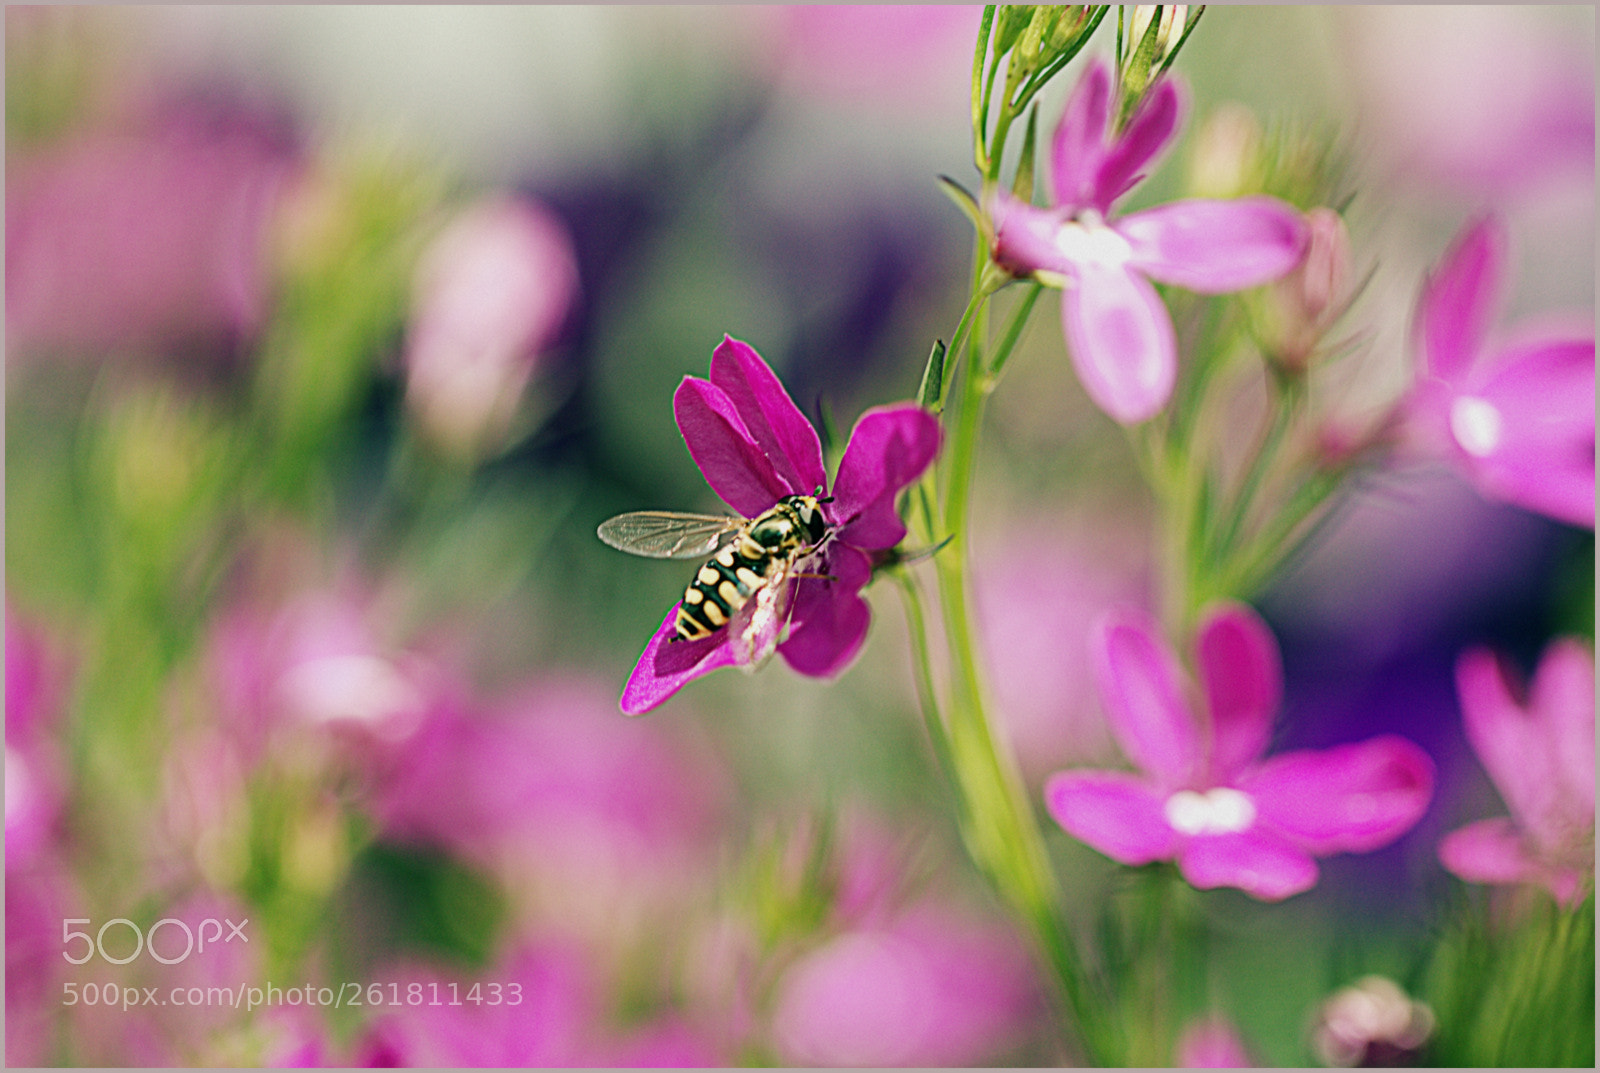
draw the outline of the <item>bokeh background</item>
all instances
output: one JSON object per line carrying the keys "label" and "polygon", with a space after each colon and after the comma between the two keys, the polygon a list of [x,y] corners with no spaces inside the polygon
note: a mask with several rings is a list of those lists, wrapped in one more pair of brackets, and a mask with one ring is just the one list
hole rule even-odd
{"label": "bokeh background", "polygon": [[[703,679],[643,721],[621,717],[615,701],[639,651],[686,583],[685,567],[618,555],[593,537],[597,522],[624,509],[720,510],[673,427],[670,394],[727,332],[758,347],[808,414],[843,431],[865,407],[912,396],[932,339],[952,331],[965,297],[971,230],[936,187],[941,173],[973,186],[967,94],[978,8],[387,7],[6,8],[6,1054],[9,1064],[1028,1064],[1062,1056],[1025,946],[965,861],[916,710],[899,601],[879,586],[866,651],[837,682],[803,680],[781,664]],[[1251,131],[1290,131],[1347,159],[1355,262],[1373,277],[1346,322],[1355,344],[1328,398],[1351,420],[1394,397],[1411,369],[1410,318],[1423,275],[1467,218],[1489,208],[1507,218],[1516,252],[1504,323],[1594,316],[1594,11],[1521,7],[1210,8],[1179,61],[1195,106],[1182,141],[1137,199],[1156,202],[1213,184]],[[1262,1061],[1305,1063],[1308,1013],[1351,965],[1396,972],[1447,887],[1432,851],[1441,832],[1500,807],[1462,739],[1450,668],[1463,645],[1492,642],[1526,665],[1555,634],[1593,634],[1593,536],[1480,498],[1450,473],[1414,466],[1361,484],[1328,532],[1261,601],[1284,648],[1288,698],[1279,743],[1322,746],[1396,729],[1434,754],[1440,790],[1419,828],[1380,854],[1331,860],[1316,891],[1271,908],[1226,891],[1206,897],[1216,979]],[[1115,759],[1087,674],[1087,625],[1110,604],[1151,599],[1152,512],[1124,438],[1076,386],[1055,316],[1038,316],[993,403],[978,478],[974,573],[994,696],[1031,787],[1065,764]],[[381,984],[377,1005],[91,1006],[85,987],[329,987]],[[118,924],[84,966],[62,960],[63,919],[152,924],[246,918],[248,937],[164,965]],[[1106,861],[1053,830],[1049,844],[1082,917],[1120,881]],[[422,988],[518,987],[519,1005],[409,1003]],[[1073,72],[1045,97],[1051,125]]]}

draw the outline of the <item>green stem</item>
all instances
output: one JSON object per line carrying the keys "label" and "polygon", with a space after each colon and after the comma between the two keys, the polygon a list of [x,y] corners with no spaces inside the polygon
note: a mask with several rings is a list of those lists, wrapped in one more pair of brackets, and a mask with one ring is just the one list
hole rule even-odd
{"label": "green stem", "polygon": [[[935,560],[951,665],[948,737],[950,770],[962,805],[962,833],[970,854],[1001,896],[1026,923],[1048,961],[1089,1059],[1099,1057],[1102,1019],[1071,936],[1056,912],[1059,895],[1038,827],[1012,754],[1000,745],[987,712],[969,604],[966,571],[970,494],[983,407],[993,381],[980,371],[981,356],[971,344],[961,368],[961,396],[946,453],[943,522],[952,542]],[[981,339],[988,306],[982,303],[970,318],[976,325],[972,338]],[[1025,316],[1013,320],[1012,344]]]}
{"label": "green stem", "polygon": [[910,572],[904,568],[892,571],[894,579],[901,589],[905,606],[914,667],[917,677],[918,699],[931,742],[942,772],[952,771],[951,753],[944,720],[938,708],[938,695],[935,685],[921,592]]}

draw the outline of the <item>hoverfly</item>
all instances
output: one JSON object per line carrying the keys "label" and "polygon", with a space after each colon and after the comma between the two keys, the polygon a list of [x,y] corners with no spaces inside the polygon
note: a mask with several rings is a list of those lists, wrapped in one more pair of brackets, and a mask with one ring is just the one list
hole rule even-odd
{"label": "hoverfly", "polygon": [[[751,645],[750,660],[756,660],[756,638],[765,637],[773,644],[787,607],[792,580],[800,576],[799,567],[820,551],[833,533],[820,508],[832,498],[820,498],[821,488],[813,495],[788,495],[754,518],[659,511],[631,512],[612,517],[598,526],[598,537],[609,546],[628,553],[653,558],[685,559],[709,556],[685,591],[676,616],[674,641],[700,641],[724,627],[754,600],[744,637]],[[734,537],[717,551],[725,536]]]}

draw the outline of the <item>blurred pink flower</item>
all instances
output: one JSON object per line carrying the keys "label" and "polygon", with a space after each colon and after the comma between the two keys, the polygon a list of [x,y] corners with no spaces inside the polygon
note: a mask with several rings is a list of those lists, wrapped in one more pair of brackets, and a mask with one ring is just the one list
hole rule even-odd
{"label": "blurred pink flower", "polygon": [[776,989],[772,1019],[773,1041],[782,1062],[797,1065],[888,1066],[948,1066],[982,1064],[1002,1058],[1020,1042],[1040,1003],[1034,967],[1025,947],[1011,931],[925,899],[882,922],[849,929],[802,956],[788,968]]}
{"label": "blurred pink flower", "polygon": [[1266,625],[1245,605],[1220,603],[1203,614],[1196,643],[1196,665],[1206,709],[1202,717],[1192,709],[1178,659],[1152,620],[1135,611],[1107,614],[1096,631],[1093,650],[1097,681],[1120,746],[1141,771],[1066,771],[1045,783],[1046,807],[1066,831],[1125,866],[1172,859],[1195,888],[1236,887],[1262,900],[1276,901],[1309,889],[1319,878],[1315,856],[1372,850],[1391,843],[1418,821],[1431,798],[1434,765],[1425,752],[1401,737],[1386,735],[1324,751],[1299,751],[1262,759],[1282,692],[1278,648]]}
{"label": "blurred pink flower", "polygon": [[1420,189],[1447,188],[1469,197],[1548,196],[1557,183],[1580,184],[1592,196],[1595,144],[1593,15],[1587,17],[1587,34],[1576,33],[1584,14],[1519,5],[1418,7],[1381,5],[1341,10],[1351,63],[1347,83],[1358,93],[1379,160]]}
{"label": "blurred pink flower", "polygon": [[224,714],[247,759],[253,759],[272,737],[311,731],[345,735],[363,743],[393,744],[413,733],[430,707],[451,688],[445,670],[418,653],[397,650],[380,640],[372,626],[376,597],[354,583],[296,593],[277,607],[242,604],[220,615],[213,629],[209,653],[211,674]]}
{"label": "blurred pink flower", "polygon": [[69,966],[62,958],[62,919],[87,915],[78,909],[83,904],[66,877],[52,868],[35,868],[15,873],[8,862],[4,895],[5,917],[5,1065],[14,1068],[53,1064],[56,1045],[55,1032],[61,1013],[61,981]]}
{"label": "blurred pink flower", "polygon": [[1540,883],[1562,902],[1576,902],[1593,883],[1595,786],[1595,674],[1592,647],[1576,639],[1554,641],[1545,652],[1525,700],[1516,695],[1496,657],[1484,648],[1464,652],[1456,666],[1457,683],[1468,740],[1510,809],[1511,817],[1480,821],[1450,833],[1438,847],[1444,867],[1470,883]]}
{"label": "blurred pink flower", "polygon": [[1427,282],[1418,309],[1421,358],[1418,379],[1405,403],[1410,429],[1425,448],[1449,460],[1470,478],[1483,495],[1591,529],[1595,522],[1595,346],[1592,332],[1531,335],[1491,348],[1484,344],[1505,280],[1506,234],[1496,219],[1484,218],[1466,228]]}
{"label": "blurred pink flower", "polygon": [[285,153],[245,125],[219,131],[215,125],[180,112],[145,133],[84,133],[32,153],[12,153],[6,174],[6,324],[13,352],[138,350],[196,339],[230,338],[257,330],[265,316],[269,285],[265,240],[267,227],[291,165]]}
{"label": "blurred pink flower", "polygon": [[480,1068],[615,1066],[663,1067],[724,1065],[726,1060],[686,1023],[671,1017],[643,1023],[630,1031],[618,1031],[605,1023],[601,982],[581,948],[557,939],[527,943],[491,969],[473,977],[459,977],[427,968],[386,968],[383,979],[396,981],[404,998],[414,982],[422,985],[422,1003],[384,1007],[356,1047],[355,1063],[360,1065]]}
{"label": "blurred pink flower", "polygon": [[1072,360],[1086,392],[1112,419],[1127,425],[1147,420],[1164,408],[1176,381],[1177,349],[1171,317],[1151,281],[1209,294],[1234,292],[1270,282],[1290,272],[1302,259],[1308,232],[1303,218],[1285,203],[1262,195],[1231,200],[1189,199],[1111,220],[1111,205],[1144,177],[1144,171],[1177,135],[1182,104],[1176,81],[1166,77],[1149,90],[1122,131],[1112,134],[1115,93],[1108,64],[1092,61],[1068,101],[1051,147],[1053,207],[1041,209],[998,192],[988,209],[994,224],[994,260],[1018,274],[1038,274],[1041,280],[1062,289],[1062,318]]}
{"label": "blurred pink flower", "polygon": [[1064,765],[1109,759],[1114,746],[1094,692],[1088,642],[1092,626],[1102,613],[1119,604],[1137,600],[1144,588],[1138,542],[1122,531],[1078,531],[1057,518],[1042,518],[1009,527],[996,542],[980,541],[987,551],[974,557],[974,594],[982,643],[995,700],[994,708],[1026,778],[1035,783]]}
{"label": "blurred pink flower", "polygon": [[60,661],[30,625],[18,619],[7,604],[5,647],[5,851],[7,872],[33,865],[53,842],[66,791],[62,757],[54,737],[55,723],[59,720],[64,682]]}
{"label": "blurred pink flower", "polygon": [[[456,977],[428,968],[390,967],[383,972],[383,980],[397,982],[403,997],[413,983],[421,983],[426,1002],[415,1006],[384,1006],[357,1047],[356,1065],[392,1067],[527,1068],[584,1065],[583,1033],[597,1011],[598,997],[581,951],[559,943],[525,947],[479,977]],[[431,1003],[436,990],[440,1001]]]}
{"label": "blurred pink flower", "polygon": [[436,710],[399,753],[375,800],[375,813],[388,838],[440,845],[473,860],[537,882],[560,881],[583,889],[569,892],[593,913],[612,911],[619,897],[665,898],[675,877],[685,881],[713,834],[722,788],[720,774],[667,726],[631,724],[619,717],[605,687],[596,681],[556,679],[530,686],[485,712],[446,707]]}
{"label": "blurred pink flower", "polygon": [[1175,1065],[1180,1068],[1247,1068],[1253,1065],[1235,1026],[1224,1016],[1217,1014],[1191,1023],[1185,1028],[1176,1045]]}
{"label": "blurred pink flower", "polygon": [[973,49],[981,16],[981,7],[952,5],[846,5],[818,4],[787,7],[780,10],[778,31],[773,40],[771,68],[782,71],[789,82],[805,93],[858,108],[890,109],[965,116]]}
{"label": "blurred pink flower", "polygon": [[577,262],[565,227],[553,214],[530,200],[504,196],[479,201],[457,214],[424,252],[414,274],[413,305],[405,355],[407,402],[427,432],[448,449],[467,455],[504,437],[516,405],[538,359],[554,341],[576,297],[579,283]]}

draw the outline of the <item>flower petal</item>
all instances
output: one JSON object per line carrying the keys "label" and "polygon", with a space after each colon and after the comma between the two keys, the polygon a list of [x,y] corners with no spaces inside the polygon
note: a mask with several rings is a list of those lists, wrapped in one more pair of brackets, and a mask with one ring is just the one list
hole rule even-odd
{"label": "flower petal", "polygon": [[1059,207],[1074,209],[1094,203],[1095,181],[1106,156],[1105,138],[1111,110],[1111,74],[1104,60],[1096,59],[1087,67],[1069,98],[1052,142],[1052,184],[1055,202]]}
{"label": "flower petal", "polygon": [[835,580],[808,578],[798,581],[791,614],[790,636],[777,649],[794,670],[813,677],[830,677],[842,671],[860,650],[870,622],[870,609],[858,593],[871,577],[871,564],[865,553],[851,547],[835,544],[828,552],[826,568]]}
{"label": "flower petal", "polygon": [[1424,813],[1431,798],[1434,766],[1430,757],[1412,742],[1391,734],[1323,751],[1297,751],[1272,757],[1237,781],[1238,787],[1251,795],[1258,809],[1258,824],[1277,831],[1310,853],[1365,852],[1386,845],[1412,827]]}
{"label": "flower petal", "polygon": [[704,380],[686,376],[673,398],[676,421],[691,455],[713,489],[733,508],[748,517],[759,514],[793,491],[777,474],[770,460],[748,432],[731,398],[720,388]]}
{"label": "flower petal", "polygon": [[1560,780],[1553,751],[1538,727],[1512,694],[1499,659],[1489,649],[1477,648],[1464,652],[1456,662],[1456,680],[1466,737],[1520,826],[1531,829],[1554,810]]}
{"label": "flower petal", "polygon": [[1593,666],[1586,649],[1575,641],[1552,646],[1537,671],[1529,703],[1526,710],[1512,694],[1497,658],[1485,648],[1466,651],[1457,662],[1457,683],[1468,740],[1508,806],[1516,823],[1536,844],[1557,850],[1593,824],[1594,689]]}
{"label": "flower petal", "polygon": [[1593,818],[1595,805],[1596,681],[1593,649],[1575,637],[1553,641],[1543,653],[1531,687],[1530,707],[1538,713],[1547,733],[1566,792],[1570,795],[1569,810],[1572,815]]}
{"label": "flower petal", "polygon": [[1524,882],[1533,879],[1542,869],[1542,864],[1529,853],[1516,827],[1508,817],[1498,817],[1467,825],[1448,834],[1441,841],[1438,848],[1439,859],[1447,870],[1468,882],[1500,884]]}
{"label": "flower petal", "polygon": [[1480,487],[1487,495],[1537,511],[1574,525],[1595,527],[1595,346],[1593,339],[1542,340],[1503,354],[1473,395],[1457,397],[1451,412],[1453,432]]}
{"label": "flower petal", "polygon": [[1199,677],[1207,699],[1211,719],[1212,741],[1209,782],[1224,786],[1265,751],[1271,733],[1273,716],[1281,700],[1282,686],[1278,648],[1268,627],[1254,611],[1243,604],[1227,603],[1206,611],[1198,630],[1197,657]]}
{"label": "flower petal", "polygon": [[623,691],[620,708],[627,715],[640,715],[661,704],[690,681],[720,668],[737,664],[739,646],[731,642],[733,635],[729,629],[720,630],[709,637],[694,641],[676,640],[676,618],[678,607],[676,603],[646,646]]}
{"label": "flower petal", "polygon": [[832,515],[842,525],[835,540],[869,550],[893,547],[905,537],[905,527],[895,510],[895,500],[899,492],[921,476],[938,452],[942,433],[937,418],[917,405],[908,403],[871,408],[857,420],[842,458],[833,493]]}
{"label": "flower petal", "polygon": [[1153,288],[1141,277],[1113,264],[1078,264],[1074,278],[1063,294],[1063,321],[1074,366],[1087,394],[1112,418],[1122,424],[1135,424],[1156,415],[1169,400],[1176,377],[1176,347],[1170,314]]}
{"label": "flower petal", "polygon": [[1264,901],[1278,901],[1309,889],[1316,884],[1319,874],[1316,863],[1306,852],[1266,832],[1258,829],[1239,833],[1192,837],[1185,842],[1178,855],[1179,869],[1190,884],[1199,889],[1234,887]]}
{"label": "flower petal", "polygon": [[1463,231],[1425,284],[1419,308],[1424,371],[1449,381],[1459,381],[1468,374],[1496,307],[1503,281],[1507,242],[1505,230],[1498,220],[1491,217],[1478,220]]}
{"label": "flower petal", "polygon": [[796,493],[809,494],[826,483],[820,441],[816,432],[763,359],[750,345],[727,336],[713,353],[709,379],[731,398],[748,432],[765,453],[779,477]]}
{"label": "flower petal", "polygon": [[1094,180],[1093,204],[1104,214],[1108,212],[1111,204],[1143,177],[1141,170],[1151,164],[1172,140],[1181,120],[1183,101],[1176,80],[1164,78],[1149,90],[1115,144],[1104,154]]}
{"label": "flower petal", "polygon": [[1164,790],[1184,787],[1195,773],[1201,758],[1199,730],[1182,692],[1182,675],[1175,656],[1160,638],[1154,621],[1130,608],[1104,614],[1091,631],[1091,654],[1102,700],[1107,710],[1113,734],[1126,755]]}
{"label": "flower petal", "polygon": [[1132,245],[1131,264],[1154,280],[1206,294],[1228,293],[1267,283],[1285,275],[1299,265],[1309,240],[1309,229],[1303,217],[1288,205],[1272,197],[1256,196],[1231,200],[1189,199],[1134,214],[1115,221],[1115,229]]}
{"label": "flower petal", "polygon": [[1061,772],[1050,777],[1043,788],[1047,811],[1069,834],[1122,864],[1133,866],[1171,858],[1178,850],[1179,838],[1165,818],[1162,793],[1141,777],[1123,772],[1086,770]]}
{"label": "flower petal", "polygon": [[1064,276],[1072,274],[1074,264],[1061,250],[1056,241],[1063,225],[1063,214],[1056,210],[1041,209],[998,192],[989,203],[988,210],[995,232],[993,256],[996,262],[1015,275],[1024,276],[1040,270]]}

